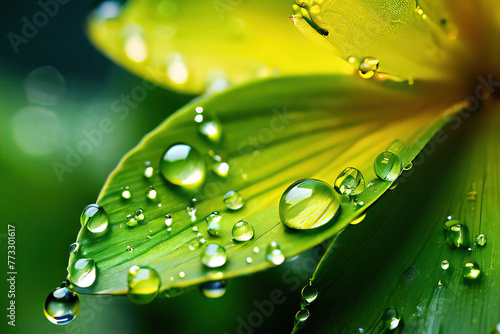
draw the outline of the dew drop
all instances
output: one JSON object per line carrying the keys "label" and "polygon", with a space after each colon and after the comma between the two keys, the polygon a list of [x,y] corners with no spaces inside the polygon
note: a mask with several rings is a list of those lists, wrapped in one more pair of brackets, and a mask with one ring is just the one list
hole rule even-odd
{"label": "dew drop", "polygon": [[207,232],[212,236],[219,236],[220,226],[221,228],[220,223],[222,216],[217,211],[213,211],[207,218],[206,216],[207,226]]}
{"label": "dew drop", "polygon": [[477,263],[473,262],[469,262],[464,265],[464,269],[463,273],[464,279],[469,280],[476,280],[480,277],[481,271]]}
{"label": "dew drop", "polygon": [[144,210],[141,208],[140,208],[136,210],[134,214],[135,214],[135,217],[138,222],[144,222],[145,218]]}
{"label": "dew drop", "polygon": [[347,58],[347,62],[352,65],[356,64],[357,61],[356,57],[352,56],[350,56]]}
{"label": "dew drop", "polygon": [[82,288],[86,288],[91,286],[95,282],[96,276],[96,266],[94,260],[89,258],[82,258],[72,263],[68,269],[68,278],[72,284]]}
{"label": "dew drop", "polygon": [[128,252],[133,252],[133,248],[130,246],[128,244],[126,248]]}
{"label": "dew drop", "polygon": [[44,308],[44,313],[47,319],[51,322],[57,325],[64,325],[70,323],[78,314],[80,310],[80,303],[78,295],[70,291],[64,287],[58,287],[55,291],[50,293],[47,297],[45,301]]}
{"label": "dew drop", "polygon": [[314,286],[310,285],[305,285],[301,291],[301,295],[303,300],[308,304],[310,304],[316,300],[318,296],[318,292],[316,288]]}
{"label": "dew drop", "polygon": [[220,177],[225,178],[228,174],[229,170],[229,166],[228,163],[220,161],[217,161],[212,164],[212,169],[214,173]]}
{"label": "dew drop", "polygon": [[154,171],[153,167],[149,166],[148,166],[145,168],[144,175],[146,178],[151,178],[153,176],[154,172]]}
{"label": "dew drop", "polygon": [[[199,126],[199,132],[204,136],[211,141],[216,143],[220,141],[222,133],[221,126],[218,120],[214,117],[212,117],[205,115],[205,116],[200,125]],[[199,113],[197,116],[201,116]]]}
{"label": "dew drop", "polygon": [[337,177],[334,183],[334,188],[338,193],[342,195],[346,195],[350,196],[359,194],[365,190],[365,182],[362,174],[357,168],[348,167],[341,172]]}
{"label": "dew drop", "polygon": [[200,286],[200,289],[202,293],[205,297],[212,298],[219,298],[223,296],[225,294],[226,290],[226,282],[227,281],[224,280],[220,281],[214,281],[202,283]]}
{"label": "dew drop", "polygon": [[398,156],[391,152],[385,151],[377,156],[374,162],[374,169],[375,173],[380,179],[388,181],[393,181],[397,179],[402,171],[402,167],[401,162]]}
{"label": "dew drop", "polygon": [[247,222],[242,220],[240,220],[233,226],[232,233],[233,239],[240,242],[245,242],[251,240],[254,236],[254,230],[252,226]]}
{"label": "dew drop", "polygon": [[129,199],[131,198],[131,194],[130,190],[128,186],[126,186],[121,188],[121,197],[124,199]]}
{"label": "dew drop", "polygon": [[447,270],[448,269],[450,265],[448,260],[443,260],[441,263],[441,267],[443,270]]}
{"label": "dew drop", "polygon": [[172,184],[179,186],[190,188],[195,188],[200,185],[201,185],[205,178],[206,170],[205,163],[200,153],[194,148],[186,144],[174,144],[166,150],[160,162],[160,172],[165,179]]}
{"label": "dew drop", "polygon": [[455,224],[448,228],[447,235],[447,244],[451,249],[455,249],[460,248],[465,249],[469,248],[470,244],[469,233],[467,226],[460,224]]}
{"label": "dew drop", "polygon": [[359,74],[362,78],[367,79],[372,78],[375,74],[378,69],[379,65],[379,60],[373,57],[366,57],[360,62],[359,69]]}
{"label": "dew drop", "polygon": [[283,194],[280,200],[279,207],[280,221],[287,227],[292,229],[305,230],[319,227],[329,222],[337,212],[340,206],[340,203],[333,188],[325,182],[312,179],[303,179],[296,182],[289,186]]}
{"label": "dew drop", "polygon": [[475,240],[475,244],[480,247],[482,247],[486,245],[487,240],[485,235],[484,234],[480,234],[476,236]]}
{"label": "dew drop", "polygon": [[89,231],[93,233],[100,233],[106,230],[109,221],[109,217],[106,211],[100,206],[96,204],[90,204],[85,208],[81,214],[80,219],[82,226],[86,226]]}
{"label": "dew drop", "polygon": [[258,252],[259,254],[259,250],[260,251],[258,247],[257,246],[253,248],[253,252],[257,254]]}
{"label": "dew drop", "polygon": [[187,207],[187,212],[190,217],[191,217],[191,221],[196,221],[196,211],[197,211],[195,207]]}
{"label": "dew drop", "polygon": [[178,274],[180,278],[183,278],[187,275],[182,271],[180,272],[178,273],[180,274]]}
{"label": "dew drop", "polygon": [[227,208],[231,210],[237,210],[243,207],[244,205],[244,201],[242,195],[238,192],[233,190],[228,192],[224,195],[224,203]]}
{"label": "dew drop", "polygon": [[79,249],[80,246],[78,242],[74,242],[76,243],[72,243],[69,247],[69,253],[72,254],[76,253]]}
{"label": "dew drop", "polygon": [[399,325],[400,321],[400,317],[396,309],[392,308],[389,308],[385,310],[385,311],[382,318],[384,328],[391,330],[392,330],[396,329]]}
{"label": "dew drop", "polygon": [[308,317],[309,319],[310,313],[308,309],[303,308],[296,313],[295,317],[296,321],[300,323],[303,322],[307,321]]}
{"label": "dew drop", "polygon": [[207,267],[212,268],[216,268],[222,266],[226,263],[226,252],[225,248],[217,244],[207,244],[203,249],[201,260],[203,264]]}
{"label": "dew drop", "polygon": [[285,257],[281,250],[280,246],[274,241],[273,241],[267,246],[266,253],[266,260],[274,264],[274,265],[278,265],[282,264],[285,260]]}
{"label": "dew drop", "polygon": [[251,262],[252,264],[253,259],[251,257],[247,257],[246,259],[246,263],[250,264]]}
{"label": "dew drop", "polygon": [[152,200],[156,199],[157,195],[157,193],[156,189],[152,186],[151,186],[146,190],[146,194],[147,198],[151,199]]}
{"label": "dew drop", "polygon": [[141,267],[134,265],[129,269],[127,278],[128,288],[127,296],[130,301],[139,304],[147,304],[154,300],[158,293],[161,285],[160,277],[157,271],[147,266]]}

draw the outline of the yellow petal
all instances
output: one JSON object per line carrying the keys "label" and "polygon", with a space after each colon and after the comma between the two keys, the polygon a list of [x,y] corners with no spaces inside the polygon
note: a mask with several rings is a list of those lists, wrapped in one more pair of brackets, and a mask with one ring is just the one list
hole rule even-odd
{"label": "yellow petal", "polygon": [[288,3],[279,3],[271,2],[264,5],[259,1],[254,0],[236,1],[222,0],[186,1],[144,1],[132,0],[121,8],[109,0],[97,9],[89,19],[88,30],[92,42],[108,56],[116,62],[137,75],[150,78],[171,89],[188,93],[202,93],[208,86],[217,91],[229,85],[253,79],[281,74],[330,73],[346,73],[351,70],[346,64],[329,53],[308,40],[297,31],[289,19],[290,12]]}

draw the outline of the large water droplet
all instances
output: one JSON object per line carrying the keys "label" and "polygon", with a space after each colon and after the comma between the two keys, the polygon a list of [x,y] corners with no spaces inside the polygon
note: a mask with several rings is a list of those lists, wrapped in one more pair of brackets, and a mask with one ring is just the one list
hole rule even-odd
{"label": "large water droplet", "polygon": [[374,169],[375,173],[380,179],[388,181],[393,181],[397,179],[402,171],[402,167],[401,162],[398,156],[391,152],[385,151],[377,156],[374,162]]}
{"label": "large water droplet", "polygon": [[161,285],[160,277],[156,270],[146,266],[142,267],[136,266],[132,266],[129,270],[127,279],[128,285],[128,291],[127,295],[128,299],[135,303],[142,304],[150,303],[153,299],[154,300],[158,293]]}
{"label": "large water droplet", "polygon": [[223,296],[225,294],[226,290],[226,282],[227,281],[224,280],[220,281],[214,281],[202,283],[200,286],[200,289],[202,293],[205,297],[212,298],[219,298]]}
{"label": "large water droplet", "polygon": [[202,259],[202,263],[206,266],[210,268],[216,268],[221,266],[226,263],[226,252],[225,248],[217,244],[208,244],[203,248]]}
{"label": "large water droplet", "polygon": [[167,181],[175,185],[190,188],[194,188],[202,184],[205,178],[206,170],[205,163],[200,153],[194,148],[186,144],[174,144],[166,150],[160,162],[160,172]]}
{"label": "large water droplet", "polygon": [[480,234],[476,236],[475,240],[475,244],[480,247],[482,247],[486,245],[487,240],[485,235],[484,234]]}
{"label": "large water droplet", "polygon": [[339,194],[351,196],[359,194],[365,190],[365,182],[362,174],[357,168],[348,167],[341,172],[337,177],[334,183],[334,188]]}
{"label": "large water droplet", "polygon": [[325,182],[312,179],[304,179],[296,182],[289,186],[283,194],[280,200],[279,211],[281,222],[287,227],[293,229],[305,230],[319,227],[329,222],[334,216],[339,209],[340,203],[333,188]]}
{"label": "large water droplet", "polygon": [[309,304],[315,301],[318,296],[318,292],[317,290],[314,286],[310,285],[305,285],[301,292],[302,299],[308,304]]}
{"label": "large water droplet", "polygon": [[64,287],[60,287],[53,292],[48,295],[45,301],[44,308],[44,313],[47,319],[53,323],[59,325],[63,325],[67,324],[73,320],[78,314],[80,309],[80,304],[78,295],[70,291]]}
{"label": "large water droplet", "polygon": [[86,226],[89,231],[93,233],[100,233],[104,231],[107,227],[109,222],[109,217],[106,211],[100,206],[96,204],[90,204],[85,208],[81,214],[80,219],[82,226]]}
{"label": "large water droplet", "polygon": [[480,277],[481,271],[477,263],[473,262],[469,262],[464,265],[463,275],[465,279],[470,280],[476,280]]}
{"label": "large water droplet", "polygon": [[224,196],[224,203],[226,207],[232,210],[237,210],[243,207],[244,206],[244,202],[243,198],[239,192],[235,191],[228,191]]}
{"label": "large water droplet", "polygon": [[303,322],[307,321],[308,317],[309,319],[310,313],[308,309],[303,308],[296,313],[295,317],[296,321],[300,323]]}
{"label": "large water droplet", "polygon": [[448,229],[447,234],[447,244],[451,249],[455,249],[459,248],[466,249],[470,247],[469,231],[466,225],[460,224],[454,224]]}
{"label": "large water droplet", "polygon": [[220,223],[222,216],[216,211],[215,211],[209,215],[206,219],[207,223],[207,232],[212,236],[219,236],[220,226],[221,228]]}
{"label": "large water droplet", "polygon": [[274,265],[278,265],[282,264],[285,260],[285,257],[281,250],[280,246],[274,241],[273,241],[267,246],[266,253],[266,260],[274,264]]}
{"label": "large water droplet", "polygon": [[392,308],[387,308],[389,309],[386,309],[382,317],[383,324],[384,328],[391,330],[392,330],[396,329],[399,325],[400,321],[400,317],[396,309]]}
{"label": "large water droplet", "polygon": [[68,278],[70,282],[79,287],[84,288],[89,287],[95,282],[96,276],[96,266],[94,260],[89,258],[82,258],[72,263],[68,269]]}
{"label": "large water droplet", "polygon": [[254,231],[253,227],[247,222],[243,220],[239,221],[233,226],[232,233],[233,238],[237,241],[244,242],[251,240],[254,236]]}

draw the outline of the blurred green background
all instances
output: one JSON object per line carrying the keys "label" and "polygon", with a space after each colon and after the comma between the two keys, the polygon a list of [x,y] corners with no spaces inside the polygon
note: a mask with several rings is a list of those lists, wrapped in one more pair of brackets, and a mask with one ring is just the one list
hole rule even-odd
{"label": "blurred green background", "polygon": [[[178,94],[157,88],[149,92],[145,100],[130,108],[130,114],[121,118],[111,110],[113,102],[129,95],[134,87],[143,84],[143,80],[126,72],[101,55],[87,40],[84,30],[85,17],[98,3],[69,1],[31,38],[19,45],[17,54],[9,40],[9,32],[22,36],[23,17],[30,19],[41,9],[37,1],[1,2],[0,21],[2,35],[0,59],[0,180],[2,187],[1,211],[3,215],[0,237],[2,276],[2,333],[238,333],[291,332],[294,314],[299,308],[299,291],[313,271],[318,258],[318,248],[289,261],[279,268],[229,281],[226,295],[219,299],[207,299],[196,289],[173,299],[161,297],[145,306],[131,304],[126,298],[81,296],[81,311],[79,317],[67,326],[52,325],[44,316],[42,308],[46,296],[65,279],[69,245],[75,240],[80,227],[79,214],[86,205],[94,202],[109,173],[114,169],[123,155],[137,144],[141,138],[169,115],[195,97]],[[16,225],[16,327],[8,326],[6,317],[8,304],[6,279],[7,267],[7,224]],[[86,139],[85,133],[97,129],[104,117],[112,121],[113,131],[104,134],[99,143],[86,148],[85,155],[69,166],[66,162],[69,152],[78,150]],[[275,288],[281,290],[285,297],[284,303],[262,313],[256,304],[263,305]],[[54,162],[69,167],[56,174]]]}

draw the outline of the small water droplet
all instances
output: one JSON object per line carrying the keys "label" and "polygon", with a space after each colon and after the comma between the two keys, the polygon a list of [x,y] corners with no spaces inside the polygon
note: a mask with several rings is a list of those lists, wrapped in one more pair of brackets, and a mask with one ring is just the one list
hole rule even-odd
{"label": "small water droplet", "polygon": [[219,176],[223,178],[227,176],[229,171],[229,167],[228,163],[221,161],[217,161],[212,164],[212,170]]}
{"label": "small water droplet", "polygon": [[[469,248],[470,244],[469,233],[467,226],[460,224],[455,224],[448,228],[447,235],[447,244],[451,249],[455,249],[460,248],[465,249]],[[452,220],[448,222],[452,222]]]}
{"label": "small water droplet", "polygon": [[170,214],[166,214],[168,215],[165,215],[165,224],[167,227],[171,226],[172,222],[172,218]]}
{"label": "small water droplet", "polygon": [[480,277],[481,271],[477,263],[473,262],[469,262],[464,265],[464,269],[463,274],[464,278],[468,280],[476,280]]}
{"label": "small water droplet", "polygon": [[201,261],[207,267],[212,268],[216,268],[222,266],[226,263],[226,252],[225,248],[217,244],[207,244],[203,249]]}
{"label": "small water droplet", "polygon": [[207,232],[212,236],[219,236],[220,226],[221,228],[220,223],[222,216],[217,211],[213,211],[207,218],[206,216],[207,226]]}
{"label": "small water droplet", "polygon": [[126,248],[128,252],[132,252],[133,250],[134,249],[130,246],[128,244]]}
{"label": "small water droplet", "polygon": [[375,74],[378,69],[379,65],[379,60],[373,57],[366,57],[360,62],[359,69],[359,74],[362,78],[367,79],[372,78]]}
{"label": "small water droplet", "polygon": [[450,265],[448,260],[443,260],[441,263],[441,267],[443,270],[447,270],[448,269]]}
{"label": "small water droplet", "polygon": [[310,304],[315,301],[318,296],[318,292],[316,288],[314,286],[310,285],[305,285],[301,291],[301,295],[303,300],[308,304]]}
{"label": "small water droplet", "polygon": [[225,294],[226,290],[226,282],[227,281],[224,280],[220,281],[214,281],[202,283],[200,286],[200,289],[202,293],[205,297],[212,298],[219,298],[223,296]]}
{"label": "small water droplet", "polygon": [[346,195],[350,196],[359,194],[365,190],[365,182],[363,176],[359,170],[355,168],[349,167],[341,172],[337,177],[334,183],[334,188],[338,193],[342,195]]}
{"label": "small water droplet", "polygon": [[82,212],[80,217],[81,225],[87,227],[88,230],[93,233],[100,233],[106,230],[109,221],[109,217],[107,213],[104,208],[96,204],[90,204]]}
{"label": "small water droplet", "polygon": [[234,240],[241,242],[245,242],[251,240],[254,236],[254,231],[253,227],[247,222],[243,220],[239,221],[233,226],[232,233]]}
{"label": "small water droplet", "polygon": [[144,175],[147,178],[151,178],[153,176],[154,172],[154,171],[153,167],[149,166],[145,168]]}
{"label": "small water droplet", "polygon": [[380,179],[388,181],[393,181],[397,179],[402,171],[402,167],[401,162],[398,156],[391,152],[385,151],[377,156],[374,162],[374,169],[375,173]]}
{"label": "small water droplet", "polygon": [[273,241],[267,246],[266,253],[266,260],[274,264],[274,265],[278,265],[282,264],[285,260],[285,257],[281,250],[280,246],[274,241]]}
{"label": "small water droplet", "polygon": [[180,278],[184,278],[186,275],[182,270],[180,273],[179,271],[179,276]]}
{"label": "small water droplet", "polygon": [[144,222],[145,218],[144,210],[141,208],[140,208],[136,210],[134,214],[135,214],[135,217],[138,222]]}
{"label": "small water droplet", "polygon": [[195,108],[195,111],[198,113],[202,113],[204,111],[203,107],[199,106]]}
{"label": "small water droplet", "polygon": [[78,242],[74,242],[76,243],[72,243],[69,247],[69,253],[72,254],[76,253],[79,249],[80,246]]}
{"label": "small water droplet", "polygon": [[131,194],[130,190],[128,186],[126,186],[121,188],[121,197],[124,199],[129,199],[131,198]]}
{"label": "small water droplet", "polygon": [[480,234],[476,236],[475,240],[475,244],[480,247],[482,247],[486,245],[487,240],[485,235],[484,234]]}
{"label": "small water droplet", "polygon": [[197,232],[198,231],[198,227],[196,226],[195,226],[191,229],[195,232]]}
{"label": "small water droplet", "polygon": [[387,308],[389,309],[386,309],[382,317],[383,324],[384,328],[391,330],[392,330],[396,329],[399,325],[400,321],[400,317],[396,309],[392,308]]}
{"label": "small water droplet", "polygon": [[156,199],[157,195],[157,191],[156,190],[153,186],[149,186],[147,190],[146,189],[146,194],[147,198],[148,198],[152,200]]}
{"label": "small water droplet", "polygon": [[127,220],[126,225],[129,227],[134,227],[138,225],[138,223],[135,215],[129,214],[128,214],[126,218]]}
{"label": "small water droplet", "polygon": [[233,190],[228,192],[224,195],[224,203],[228,209],[234,210],[238,210],[244,206],[244,202],[243,198],[239,192]]}
{"label": "small water droplet", "polygon": [[196,221],[196,213],[197,209],[196,208],[191,206],[192,207],[187,207],[187,212],[190,217],[192,222]]}
{"label": "small water droplet", "polygon": [[[217,118],[213,116],[205,115],[204,118],[199,126],[199,132],[204,136],[211,141],[216,143],[220,141],[222,134],[221,125]],[[199,113],[197,116],[201,116]]]}
{"label": "small water droplet", "polygon": [[172,184],[188,188],[195,188],[202,184],[205,178],[206,170],[205,163],[200,153],[194,148],[186,144],[174,144],[165,151],[160,163],[160,172],[165,179]]}
{"label": "small water droplet", "polygon": [[312,179],[304,179],[295,182],[287,188],[280,199],[279,207],[280,221],[287,227],[292,229],[305,230],[319,227],[329,222],[337,212],[340,206],[340,203],[333,188],[325,182]]}
{"label": "small water droplet", "polygon": [[95,281],[96,277],[96,266],[94,260],[89,258],[83,258],[79,259],[72,263],[68,269],[68,278],[70,282],[79,287],[84,288],[90,287]]}
{"label": "small water droplet", "polygon": [[58,287],[55,291],[50,293],[47,297],[45,301],[44,308],[44,313],[47,319],[51,322],[57,325],[65,325],[71,322],[78,314],[80,310],[80,303],[78,295],[70,291],[64,287]]}
{"label": "small water droplet", "polygon": [[127,298],[133,302],[139,304],[144,304],[149,303],[154,300],[158,293],[161,285],[160,277],[157,271],[147,266],[141,267],[134,265],[129,270],[127,279],[128,287]]}
{"label": "small water droplet", "polygon": [[252,263],[253,259],[251,257],[247,257],[246,260],[246,261],[248,264]]}
{"label": "small water droplet", "polygon": [[305,322],[309,318],[310,314],[309,310],[303,308],[296,313],[295,317],[296,321],[300,323],[301,322]]}
{"label": "small water droplet", "polygon": [[357,61],[356,57],[352,56],[350,56],[347,58],[347,62],[352,65],[356,64]]}
{"label": "small water droplet", "polygon": [[259,254],[259,250],[260,251],[258,247],[257,246],[253,248],[253,252],[257,254],[258,252]]}

